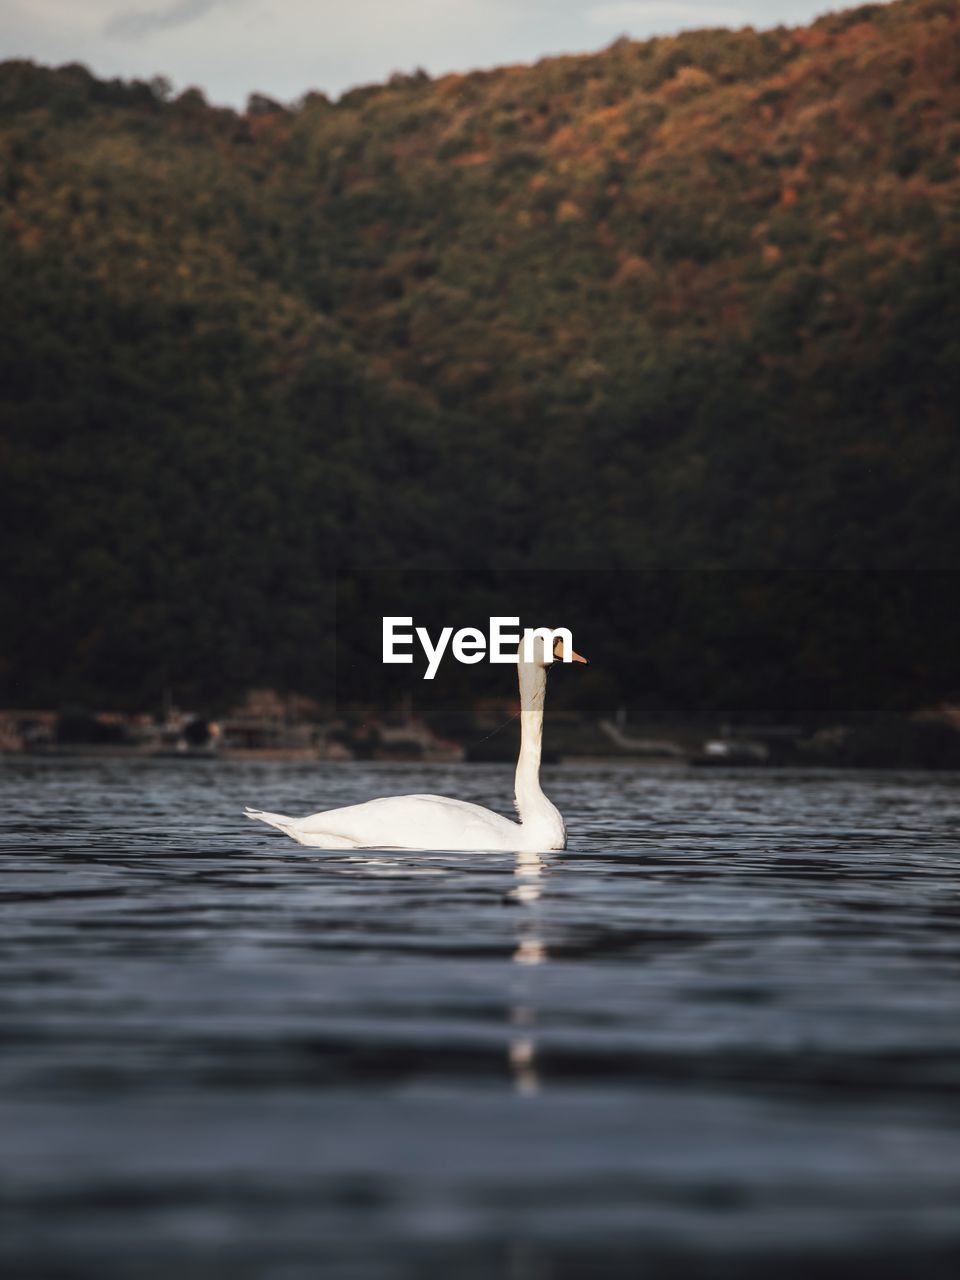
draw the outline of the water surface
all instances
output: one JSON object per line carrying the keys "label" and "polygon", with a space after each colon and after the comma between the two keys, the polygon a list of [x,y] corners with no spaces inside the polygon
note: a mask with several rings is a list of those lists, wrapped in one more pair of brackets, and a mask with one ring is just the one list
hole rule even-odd
{"label": "water surface", "polygon": [[954,1276],[960,1255],[960,897],[960,778],[949,775],[694,771],[613,763],[546,769],[544,785],[566,816],[571,848],[547,856],[312,852],[239,815],[245,802],[293,814],[397,792],[439,791],[508,811],[512,773],[503,767],[19,760],[0,761],[0,1022],[0,1175],[4,1202],[0,1256],[12,1276],[345,1278],[665,1276],[903,1275]]}

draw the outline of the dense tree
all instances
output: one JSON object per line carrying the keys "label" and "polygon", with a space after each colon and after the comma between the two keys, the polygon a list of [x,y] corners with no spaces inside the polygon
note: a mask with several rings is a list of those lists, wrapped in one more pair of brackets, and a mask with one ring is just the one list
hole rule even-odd
{"label": "dense tree", "polygon": [[[168,685],[205,702],[228,699],[253,683],[314,692],[326,689],[320,655],[332,629],[332,573],[396,568],[524,571],[554,569],[953,570],[958,545],[960,264],[955,216],[960,158],[960,17],[946,0],[904,0],[827,17],[802,30],[701,32],[638,43],[622,39],[602,53],[431,81],[422,73],[288,108],[255,94],[242,116],[160,82],[102,82],[76,64],[51,71],[21,61],[0,65],[0,463],[3,475],[0,670],[2,702],[154,702]],[[928,684],[900,672],[901,697],[947,692],[944,655],[928,660]],[[673,651],[692,645],[689,613],[676,604]],[[722,597],[713,595],[708,624],[723,632]]]}

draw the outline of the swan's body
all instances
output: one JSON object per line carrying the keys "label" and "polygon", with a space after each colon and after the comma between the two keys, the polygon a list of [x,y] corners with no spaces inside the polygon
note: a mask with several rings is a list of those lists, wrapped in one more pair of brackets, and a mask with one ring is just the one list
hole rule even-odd
{"label": "swan's body", "polygon": [[439,796],[413,795],[384,798],[297,818],[246,808],[247,816],[278,828],[305,846],[326,849],[377,848],[472,851],[545,851],[565,848],[566,834],[561,814],[540,789],[539,776],[547,668],[543,662],[518,662],[521,702],[521,743],[516,775],[515,794],[519,823],[473,803]]}
{"label": "swan's body", "polygon": [[557,813],[559,832],[549,831],[545,841],[523,842],[532,836],[523,823],[510,820],[477,804],[434,795],[406,795],[376,799],[364,803],[317,813],[300,819],[248,809],[246,814],[276,827],[304,845],[325,849],[374,848],[413,848],[427,850],[499,850],[554,849],[563,848],[565,835],[562,821]]}

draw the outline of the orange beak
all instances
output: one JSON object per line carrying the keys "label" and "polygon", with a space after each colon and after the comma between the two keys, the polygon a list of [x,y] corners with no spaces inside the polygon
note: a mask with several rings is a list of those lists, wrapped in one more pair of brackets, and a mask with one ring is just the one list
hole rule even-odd
{"label": "orange beak", "polygon": [[589,665],[588,660],[576,652],[571,650],[571,662],[578,663],[585,665]]}

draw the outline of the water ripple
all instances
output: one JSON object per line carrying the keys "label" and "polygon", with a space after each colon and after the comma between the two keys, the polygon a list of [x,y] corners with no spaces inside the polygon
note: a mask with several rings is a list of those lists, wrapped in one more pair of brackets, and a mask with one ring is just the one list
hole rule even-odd
{"label": "water ripple", "polygon": [[0,1255],[15,1275],[180,1276],[329,1276],[507,1275],[525,1280],[592,1274],[635,1276],[640,1255],[649,1275],[784,1274],[804,1256],[843,1275],[868,1264],[874,1276],[949,1273],[959,1248],[960,1151],[955,1128],[960,1080],[960,779],[951,775],[709,772],[597,764],[548,769],[546,786],[568,819],[570,849],[545,855],[307,851],[241,818],[247,801],[294,813],[400,791],[445,791],[508,811],[511,771],[490,766],[211,764],[195,771],[176,762],[6,760],[0,764],[1,1057],[0,1162],[6,1209]]}

